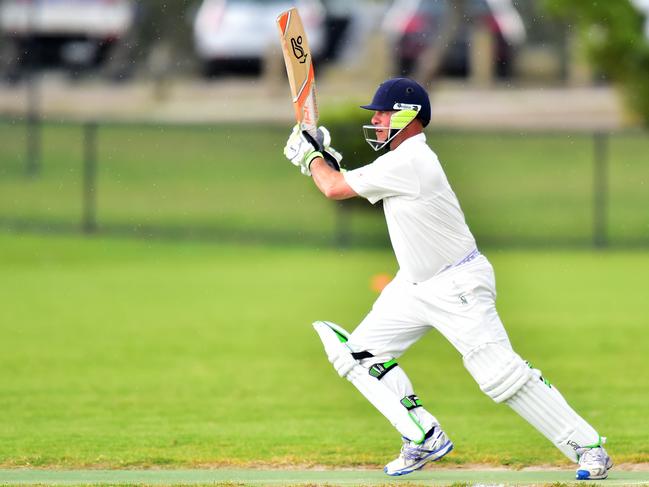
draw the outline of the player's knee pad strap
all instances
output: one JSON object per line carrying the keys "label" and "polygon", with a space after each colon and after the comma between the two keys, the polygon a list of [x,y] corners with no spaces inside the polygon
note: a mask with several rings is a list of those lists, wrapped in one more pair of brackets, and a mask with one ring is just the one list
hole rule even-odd
{"label": "player's knee pad strap", "polygon": [[369,369],[369,375],[377,379],[377,380],[381,380],[388,372],[398,366],[396,360],[391,360],[384,363],[377,363],[372,365]]}
{"label": "player's knee pad strap", "polygon": [[409,411],[413,410],[419,407],[422,407],[422,403],[417,395],[413,394],[413,395],[406,396],[400,400],[400,403]]}
{"label": "player's knee pad strap", "polygon": [[359,360],[359,361],[370,358],[374,357],[374,355],[368,351],[362,351],[358,352],[352,352],[352,356],[355,360]]}
{"label": "player's knee pad strap", "polygon": [[479,385],[482,391],[498,403],[506,401],[522,388],[526,382],[532,378],[532,371],[526,362],[519,356],[511,350],[497,343],[487,343],[469,352],[464,358],[464,365]]}

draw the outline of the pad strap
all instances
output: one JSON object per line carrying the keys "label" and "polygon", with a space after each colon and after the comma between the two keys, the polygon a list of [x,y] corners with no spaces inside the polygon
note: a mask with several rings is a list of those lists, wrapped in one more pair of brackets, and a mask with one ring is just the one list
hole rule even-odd
{"label": "pad strap", "polygon": [[353,352],[351,353],[352,357],[356,360],[361,360],[374,357],[374,355],[368,351],[362,351],[360,352]]}
{"label": "pad strap", "polygon": [[414,395],[407,396],[401,399],[401,404],[409,411],[422,406],[422,404],[418,396],[413,394]]}
{"label": "pad strap", "polygon": [[381,380],[388,372],[398,365],[394,359],[384,363],[379,363],[372,365],[369,369],[369,375],[377,379],[377,380]]}

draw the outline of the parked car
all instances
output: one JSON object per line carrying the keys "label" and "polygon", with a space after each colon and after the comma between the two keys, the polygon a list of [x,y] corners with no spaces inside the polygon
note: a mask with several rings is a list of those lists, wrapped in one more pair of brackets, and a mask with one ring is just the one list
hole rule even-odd
{"label": "parked car", "polygon": [[[440,73],[453,76],[466,76],[469,71],[470,47],[470,23],[484,23],[493,35],[495,50],[494,55],[495,71],[498,76],[505,77],[510,75],[516,49],[525,39],[525,30],[521,17],[510,0],[465,0],[466,10],[465,15],[451,36],[440,65]],[[452,0],[396,0],[387,13],[384,25],[391,35],[398,74],[407,75],[413,72],[422,53],[436,41],[442,41],[444,28],[450,24],[451,8],[458,8]]]}
{"label": "parked car", "polygon": [[194,40],[196,52],[203,66],[205,75],[219,74],[225,71],[240,70],[256,73],[260,72],[269,48],[279,45],[278,33],[275,20],[280,13],[294,6],[298,7],[306,30],[310,47],[314,56],[318,56],[323,47],[324,39],[324,12],[321,2],[314,0],[203,0],[197,12],[194,22]]}
{"label": "parked car", "polygon": [[3,45],[2,52],[5,74],[16,77],[29,65],[65,65],[75,67],[84,67],[98,65],[105,59],[109,50],[130,28],[133,23],[135,14],[134,5],[131,0],[4,0],[0,5],[0,33]]}

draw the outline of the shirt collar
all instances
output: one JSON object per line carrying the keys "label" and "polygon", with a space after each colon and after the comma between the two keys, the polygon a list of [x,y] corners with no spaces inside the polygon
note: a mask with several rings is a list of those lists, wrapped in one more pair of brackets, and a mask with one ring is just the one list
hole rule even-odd
{"label": "shirt collar", "polygon": [[396,151],[400,150],[402,147],[416,143],[426,143],[426,138],[425,134],[422,132],[420,133],[410,137],[402,142],[395,150]]}

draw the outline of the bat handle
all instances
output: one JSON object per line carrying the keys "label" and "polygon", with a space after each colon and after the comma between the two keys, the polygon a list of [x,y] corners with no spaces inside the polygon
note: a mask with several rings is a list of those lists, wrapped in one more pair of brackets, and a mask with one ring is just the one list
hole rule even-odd
{"label": "bat handle", "polygon": [[337,160],[330,154],[329,154],[318,140],[317,137],[317,129],[313,129],[313,133],[308,130],[303,130],[303,133],[310,143],[315,149],[319,151],[323,154],[323,158],[328,165],[333,169],[340,172],[340,166]]}
{"label": "bat handle", "polygon": [[315,140],[317,140],[317,126],[312,125],[308,125],[304,123],[301,123],[301,129],[309,135]]}
{"label": "bat handle", "polygon": [[323,157],[326,163],[333,169],[339,172],[340,172],[340,166],[338,162],[332,155],[325,151],[324,153],[323,151]]}

